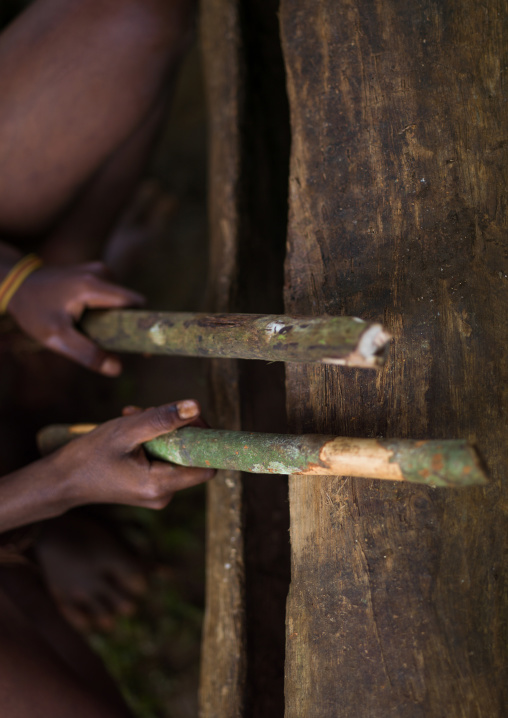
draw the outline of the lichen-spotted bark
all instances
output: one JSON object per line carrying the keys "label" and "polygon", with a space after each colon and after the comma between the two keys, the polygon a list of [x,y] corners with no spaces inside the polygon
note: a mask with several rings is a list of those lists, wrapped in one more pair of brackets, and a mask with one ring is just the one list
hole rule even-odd
{"label": "lichen-spotted bark", "polygon": [[277,315],[233,314],[203,314],[112,310],[107,312],[95,312],[87,314],[82,323],[84,330],[103,347],[112,351],[210,357],[253,359],[271,361],[328,363],[366,368],[377,368],[383,364],[390,336],[379,324],[368,324],[357,318],[343,317],[294,317]]}
{"label": "lichen-spotted bark", "polygon": [[291,431],[334,433],[339,435],[467,438],[480,446],[494,480],[490,486],[457,493],[399,484],[296,477],[291,480],[292,585],[287,603],[286,718],[364,715],[370,718],[438,716],[503,716],[507,708],[508,622],[507,507],[508,326],[506,138],[508,134],[505,89],[507,6],[497,1],[336,0],[283,0],[281,22],[291,112],[292,150],[285,310],[289,313],[355,315],[385,324],[394,337],[388,364],[377,376],[333,367],[291,366],[287,368],[288,407]]}
{"label": "lichen-spotted bark", "polygon": [[[443,487],[482,485],[488,482],[475,450],[462,440],[446,440],[434,441],[358,439],[317,435],[292,435],[186,427],[156,438],[143,445],[149,456],[184,466],[247,472],[257,474],[279,474],[356,476],[394,481],[405,481]],[[95,425],[53,425],[41,430],[38,435],[38,442],[41,453],[46,454],[67,442],[93,429]]]}

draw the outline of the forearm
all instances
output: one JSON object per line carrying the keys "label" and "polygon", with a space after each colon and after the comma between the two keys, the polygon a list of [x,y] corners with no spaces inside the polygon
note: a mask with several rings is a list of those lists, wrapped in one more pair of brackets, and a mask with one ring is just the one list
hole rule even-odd
{"label": "forearm", "polygon": [[66,476],[60,470],[51,456],[34,462],[23,468],[0,478],[0,533],[56,516],[63,514],[74,505]]}

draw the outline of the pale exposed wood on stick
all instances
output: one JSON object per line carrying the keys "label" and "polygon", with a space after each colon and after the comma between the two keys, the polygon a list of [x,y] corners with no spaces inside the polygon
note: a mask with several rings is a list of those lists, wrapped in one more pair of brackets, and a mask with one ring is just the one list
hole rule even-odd
{"label": "pale exposed wood on stick", "polygon": [[292,362],[314,362],[376,369],[384,363],[390,336],[380,324],[368,323],[353,317],[296,317],[280,315],[236,314],[205,314],[158,312],[131,310],[112,310],[88,312],[81,323],[83,330],[104,348],[112,351],[157,354],[249,359]]}
{"label": "pale exposed wood on stick", "polygon": [[[409,482],[438,486],[463,486],[488,483],[474,448],[462,440],[390,440],[351,438],[315,435],[286,435],[184,427],[146,443],[145,448],[152,457],[185,466],[237,470],[257,474],[336,475]],[[48,453],[73,438],[93,429],[94,425],[56,425],[44,428],[38,435],[38,444],[42,453]]]}

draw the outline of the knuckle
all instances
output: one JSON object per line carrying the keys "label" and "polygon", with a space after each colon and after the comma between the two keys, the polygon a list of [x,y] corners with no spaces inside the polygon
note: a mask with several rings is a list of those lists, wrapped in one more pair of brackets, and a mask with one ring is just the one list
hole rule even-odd
{"label": "knuckle", "polygon": [[216,474],[216,470],[212,469],[200,469],[198,473],[194,474],[194,480],[198,483],[203,483],[213,478]]}
{"label": "knuckle", "polygon": [[176,417],[175,412],[162,407],[158,407],[150,410],[151,414],[150,420],[153,428],[156,432],[164,433],[170,431],[174,426],[176,422]]}
{"label": "knuckle", "polygon": [[156,509],[161,509],[168,505],[173,495],[172,486],[172,482],[174,478],[174,469],[169,465],[164,465],[164,469],[158,466],[150,471],[146,479],[143,483],[142,492],[144,505]]}
{"label": "knuckle", "polygon": [[81,281],[84,282],[96,282],[97,280],[97,276],[88,266],[86,269],[82,269],[81,272]]}
{"label": "knuckle", "polygon": [[97,277],[91,271],[87,270],[81,275],[81,283],[84,290],[86,290],[89,286],[97,283]]}
{"label": "knuckle", "polygon": [[92,346],[86,350],[83,350],[81,358],[82,363],[91,369],[96,371],[100,371],[102,367],[104,360],[104,354]]}
{"label": "knuckle", "polygon": [[156,510],[161,510],[165,508],[169,503],[172,497],[168,497],[160,498],[156,500],[152,500],[145,503],[145,507]]}
{"label": "knuckle", "polygon": [[108,433],[108,438],[112,446],[117,447],[121,447],[125,452],[128,448],[125,438],[125,432],[123,428],[121,419],[113,419],[104,423],[98,428]]}
{"label": "knuckle", "polygon": [[141,489],[142,496],[141,497],[145,503],[155,506],[162,506],[164,499],[164,495],[165,493],[160,482],[154,476],[149,476],[147,480],[143,485]]}
{"label": "knuckle", "polygon": [[67,315],[64,313],[53,313],[48,318],[46,322],[45,330],[48,335],[61,334],[67,331],[69,327],[69,321]]}
{"label": "knuckle", "polygon": [[66,353],[68,348],[67,326],[50,326],[48,325],[39,332],[37,337],[47,348],[60,353]]}

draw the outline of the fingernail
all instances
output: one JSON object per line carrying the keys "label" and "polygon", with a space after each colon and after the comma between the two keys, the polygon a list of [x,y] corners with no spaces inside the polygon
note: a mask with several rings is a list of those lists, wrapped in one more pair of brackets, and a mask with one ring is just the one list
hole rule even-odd
{"label": "fingernail", "polygon": [[184,400],[176,403],[176,408],[180,419],[184,420],[189,419],[198,415],[199,413],[199,408],[196,402],[192,400]]}
{"label": "fingernail", "polygon": [[121,363],[117,360],[110,357],[105,359],[100,368],[101,373],[110,376],[115,377],[119,375],[122,371],[122,367]]}

